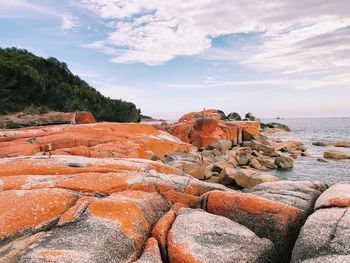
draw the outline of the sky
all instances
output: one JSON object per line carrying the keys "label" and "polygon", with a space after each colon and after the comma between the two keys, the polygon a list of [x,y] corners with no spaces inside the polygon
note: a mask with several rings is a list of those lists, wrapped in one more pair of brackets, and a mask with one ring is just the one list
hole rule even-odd
{"label": "sky", "polygon": [[19,47],[43,57],[54,57],[66,63],[72,72],[79,76],[106,96],[133,102],[141,109],[143,114],[159,118],[176,119],[186,112],[198,111],[204,108],[218,108],[227,113],[232,112],[244,113],[252,112],[259,117],[350,117],[350,0],[344,0],[261,0],[49,0],[0,0],[0,47]]}

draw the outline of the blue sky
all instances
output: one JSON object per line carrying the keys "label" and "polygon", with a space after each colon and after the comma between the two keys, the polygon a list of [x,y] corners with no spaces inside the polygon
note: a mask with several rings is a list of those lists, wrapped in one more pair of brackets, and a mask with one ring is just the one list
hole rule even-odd
{"label": "blue sky", "polygon": [[265,1],[245,0],[179,0],[175,1],[165,0],[70,0],[65,1],[21,0],[0,0],[0,46],[24,48],[43,57],[55,57],[67,63],[72,72],[78,75],[107,96],[134,102],[144,114],[172,120],[189,111],[197,111],[203,108],[219,108],[227,113],[236,111],[242,114],[250,111],[261,117],[332,117],[350,116],[350,0]]}

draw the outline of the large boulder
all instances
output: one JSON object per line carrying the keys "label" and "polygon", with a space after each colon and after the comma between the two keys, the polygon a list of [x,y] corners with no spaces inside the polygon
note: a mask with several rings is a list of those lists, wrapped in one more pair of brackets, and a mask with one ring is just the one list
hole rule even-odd
{"label": "large boulder", "polygon": [[247,119],[249,121],[257,121],[260,120],[256,117],[255,117],[253,113],[249,112],[247,114],[246,112],[245,119]]}
{"label": "large boulder", "polygon": [[293,251],[292,262],[329,262],[335,263],[348,262],[350,258],[350,184],[335,184],[325,191],[321,195],[317,200],[315,206],[315,211],[307,220],[301,230]]}
{"label": "large boulder", "polygon": [[350,205],[350,184],[337,184],[333,185],[329,188],[318,198],[316,203],[315,205],[315,209],[325,208],[330,207],[349,207]]}
{"label": "large boulder", "polygon": [[245,188],[251,188],[259,184],[266,182],[274,182],[279,180],[278,177],[264,173],[251,169],[229,168],[225,168],[220,174],[220,178],[221,182],[227,182],[227,185],[232,186],[237,186]]}
{"label": "large boulder", "polygon": [[274,246],[269,240],[260,238],[247,228],[224,217],[210,214],[204,211],[183,208],[173,224],[168,235],[168,244],[169,262],[177,263],[204,262],[253,262],[274,262]]}
{"label": "large boulder", "polygon": [[236,112],[231,112],[233,113],[229,113],[227,116],[227,119],[231,121],[240,121],[242,120],[240,115]]}
{"label": "large boulder", "polygon": [[233,145],[241,144],[243,137],[243,131],[247,131],[254,136],[259,134],[259,129],[260,125],[259,122],[249,121],[242,121],[238,122],[234,121],[230,122],[218,120],[213,118],[205,117],[200,118],[196,118],[185,122],[179,122],[174,124],[166,125],[156,125],[155,127],[158,129],[163,130],[177,137],[183,141],[189,143],[197,147],[206,147],[210,145],[214,145],[222,140],[226,140],[232,142]]}
{"label": "large boulder", "polygon": [[210,110],[205,110],[197,112],[191,112],[184,115],[177,121],[180,122],[186,122],[191,121],[195,119],[202,118],[206,118],[206,117],[215,119],[216,120],[222,120],[226,118],[226,117],[223,111],[216,109],[208,109]]}
{"label": "large boulder", "polygon": [[331,207],[333,208],[321,209],[316,211],[308,218],[300,233],[295,245],[291,262],[316,263],[339,263],[350,262],[350,213],[350,208],[338,207]]}
{"label": "large boulder", "polygon": [[211,213],[226,217],[248,228],[261,238],[266,238],[272,241],[276,248],[278,254],[279,262],[288,262],[290,257],[293,246],[303,222],[303,216],[302,211],[298,208],[278,202],[263,198],[253,194],[234,192],[223,192],[213,191],[206,194],[202,197],[202,207]]}
{"label": "large boulder", "polygon": [[90,157],[113,157],[111,158],[124,157],[143,158],[147,159],[156,158],[164,158],[165,156],[175,152],[188,152],[192,150],[192,146],[181,141],[177,138],[163,131],[157,130],[151,126],[146,124],[102,123],[96,123],[92,124],[70,125],[59,125],[11,130],[0,130],[0,157],[10,157],[26,155],[76,155]]}
{"label": "large boulder", "polygon": [[244,192],[251,193],[273,201],[280,202],[298,208],[303,211],[304,216],[303,221],[313,212],[315,203],[321,194],[327,187],[324,183],[319,182],[303,181],[290,181],[282,180],[277,182],[271,182],[262,183],[250,189],[244,189]]}

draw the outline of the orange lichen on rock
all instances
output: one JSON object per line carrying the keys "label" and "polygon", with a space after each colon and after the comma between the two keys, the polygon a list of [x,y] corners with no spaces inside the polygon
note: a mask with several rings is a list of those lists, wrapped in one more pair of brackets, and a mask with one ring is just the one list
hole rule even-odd
{"label": "orange lichen on rock", "polygon": [[210,145],[214,144],[223,139],[231,141],[234,145],[238,144],[242,142],[242,135],[244,131],[249,132],[253,136],[259,134],[260,123],[256,121],[224,121],[209,117],[199,117],[197,118],[192,118],[187,121],[179,122],[174,124],[166,125],[156,125],[155,127],[158,129],[163,130],[177,137],[183,141],[191,144],[198,147],[206,147]]}
{"label": "orange lichen on rock", "polygon": [[155,237],[159,244],[160,250],[164,261],[167,261],[167,235],[170,229],[172,224],[176,217],[175,213],[171,208],[167,213],[160,218],[154,227],[152,231],[152,236]]}
{"label": "orange lichen on rock", "polygon": [[77,197],[69,191],[61,189],[38,189],[29,191],[23,190],[6,191],[0,192],[0,241],[22,233],[26,231],[35,231],[55,221],[77,201]]}
{"label": "orange lichen on rock", "polygon": [[168,201],[168,202],[173,204],[176,203],[181,203],[189,207],[194,208],[199,207],[199,202],[200,198],[197,196],[196,196],[189,194],[185,194],[174,190],[171,190],[164,192],[163,195]]}
{"label": "orange lichen on rock", "polygon": [[92,197],[82,197],[77,201],[75,205],[68,209],[60,218],[58,222],[58,225],[65,225],[63,224],[74,222],[81,213],[86,209],[89,204],[93,199]]}
{"label": "orange lichen on rock", "polygon": [[178,244],[180,243],[175,242],[174,237],[174,232],[170,231],[167,238],[168,240],[168,252],[169,262],[174,263],[202,263],[203,261],[199,259],[194,257],[192,253],[190,251],[190,244],[182,243]]}
{"label": "orange lichen on rock", "polygon": [[224,114],[220,110],[214,109],[207,109],[209,110],[205,110],[197,112],[191,112],[184,115],[177,121],[180,122],[185,122],[190,121],[194,119],[203,118],[207,117],[210,118],[217,120],[220,120]]}
{"label": "orange lichen on rock", "polygon": [[203,198],[203,207],[210,213],[226,217],[249,228],[260,237],[270,239],[276,246],[280,253],[283,248],[292,248],[292,245],[295,241],[302,224],[303,215],[301,210],[295,207],[260,197],[253,194],[234,192],[225,192],[213,191],[206,194]]}
{"label": "orange lichen on rock", "polygon": [[0,130],[0,157],[14,157],[22,155],[36,155],[54,154],[77,155],[89,157],[110,157],[114,158],[121,157],[150,159],[153,157],[161,158],[174,152],[188,152],[192,150],[192,146],[181,141],[177,138],[162,131],[157,130],[152,126],[144,124],[122,123],[96,123],[92,124],[68,125],[59,125],[11,130]]}
{"label": "orange lichen on rock", "polygon": [[75,112],[75,123],[80,124],[84,124],[95,123],[95,119],[93,115],[89,112]]}
{"label": "orange lichen on rock", "polygon": [[146,241],[145,246],[143,252],[141,256],[135,263],[161,263],[163,262],[161,256],[157,241],[155,238],[151,237]]}

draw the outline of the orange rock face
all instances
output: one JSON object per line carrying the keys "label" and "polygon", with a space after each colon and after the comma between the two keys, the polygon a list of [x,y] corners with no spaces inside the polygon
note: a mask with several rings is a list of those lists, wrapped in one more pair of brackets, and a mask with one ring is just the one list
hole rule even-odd
{"label": "orange rock face", "polygon": [[121,157],[142,158],[149,159],[153,157],[161,158],[176,151],[183,152],[188,152],[192,150],[192,146],[187,144],[168,134],[162,131],[159,131],[149,125],[141,124],[100,123],[99,123],[94,124],[76,125],[59,125],[31,128],[26,128],[14,130],[0,130],[0,157],[12,157],[24,155],[76,155],[90,157],[109,157],[114,158]]}
{"label": "orange rock face", "polygon": [[174,124],[168,125],[160,125],[156,126],[157,128],[165,131],[177,137],[183,141],[191,144],[198,147],[206,147],[209,145],[214,144],[220,140],[224,139],[227,140],[232,141],[234,145],[239,144],[242,142],[243,131],[246,131],[253,135],[259,134],[259,130],[260,126],[259,122],[249,121],[223,121],[212,118],[204,117],[206,118],[193,118],[186,122],[179,122]]}
{"label": "orange rock face", "polygon": [[252,194],[233,192],[218,192],[214,191],[208,193],[203,203],[208,212],[226,217],[245,226],[250,229],[262,238],[267,238],[275,244],[277,250],[282,257],[289,255],[286,251],[292,247],[296,239],[302,223],[302,211],[298,208],[273,201]]}
{"label": "orange rock face", "polygon": [[177,121],[180,122],[185,122],[193,120],[199,118],[211,118],[216,120],[220,120],[224,114],[220,110],[214,109],[208,109],[210,110],[205,110],[198,112],[191,112],[184,115]]}

